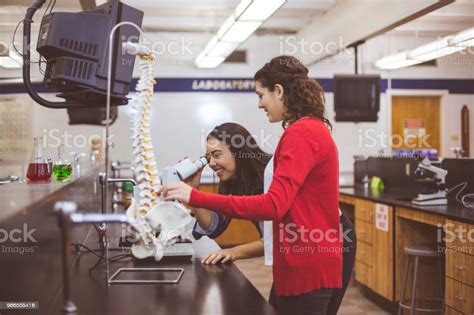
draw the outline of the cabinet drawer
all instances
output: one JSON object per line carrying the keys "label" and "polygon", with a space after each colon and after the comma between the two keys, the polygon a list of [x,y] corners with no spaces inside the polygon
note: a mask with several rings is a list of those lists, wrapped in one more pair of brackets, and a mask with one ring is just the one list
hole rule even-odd
{"label": "cabinet drawer", "polygon": [[373,222],[374,204],[371,202],[366,200],[360,199],[355,199],[355,218],[356,220],[360,220],[368,222]]}
{"label": "cabinet drawer", "polygon": [[450,278],[446,278],[446,284],[445,293],[446,305],[447,305],[463,313],[468,314],[472,314],[474,311],[474,298],[473,300],[474,292],[474,288],[457,281]]}
{"label": "cabinet drawer", "polygon": [[458,252],[448,249],[446,253],[446,276],[474,287],[474,256],[468,255],[462,252]]}
{"label": "cabinet drawer", "polygon": [[448,306],[445,306],[445,310],[444,314],[447,315],[462,315],[464,314]]}
{"label": "cabinet drawer", "polygon": [[445,242],[446,240],[446,247],[472,255],[474,255],[474,243],[468,239],[468,233],[473,234],[473,233],[469,231],[474,231],[474,225],[450,220],[446,220],[446,229],[447,227]]}
{"label": "cabinet drawer", "polygon": [[359,240],[369,244],[372,244],[373,237],[372,234],[372,224],[364,221],[356,220],[355,221],[355,228],[358,241]]}
{"label": "cabinet drawer", "polygon": [[356,260],[357,260],[369,266],[372,266],[372,246],[361,242],[360,241],[357,245],[356,256]]}
{"label": "cabinet drawer", "polygon": [[339,201],[340,203],[344,203],[354,205],[354,200],[356,199],[352,196],[347,195],[343,194],[340,194],[339,197]]}
{"label": "cabinet drawer", "polygon": [[360,283],[370,288],[372,287],[372,268],[364,264],[357,261],[355,263],[355,280]]}

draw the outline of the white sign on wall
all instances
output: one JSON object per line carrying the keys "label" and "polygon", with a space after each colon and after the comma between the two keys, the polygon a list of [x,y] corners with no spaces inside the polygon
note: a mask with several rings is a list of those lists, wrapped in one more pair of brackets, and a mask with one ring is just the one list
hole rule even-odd
{"label": "white sign on wall", "polygon": [[379,204],[377,202],[376,207],[375,215],[376,217],[376,228],[383,231],[388,232],[389,230],[389,205]]}

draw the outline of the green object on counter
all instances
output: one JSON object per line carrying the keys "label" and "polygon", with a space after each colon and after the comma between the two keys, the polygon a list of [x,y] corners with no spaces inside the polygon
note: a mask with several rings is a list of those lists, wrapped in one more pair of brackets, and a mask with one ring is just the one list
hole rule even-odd
{"label": "green object on counter", "polygon": [[128,182],[123,182],[122,187],[122,189],[123,191],[132,193],[133,191],[133,187],[134,187],[132,183]]}
{"label": "green object on counter", "polygon": [[55,164],[53,167],[53,175],[56,180],[64,181],[69,179],[72,173],[72,166],[68,163],[66,164]]}
{"label": "green object on counter", "polygon": [[375,191],[379,192],[379,193],[383,191],[384,189],[384,184],[383,180],[380,177],[374,176],[371,178],[370,187],[372,192]]}

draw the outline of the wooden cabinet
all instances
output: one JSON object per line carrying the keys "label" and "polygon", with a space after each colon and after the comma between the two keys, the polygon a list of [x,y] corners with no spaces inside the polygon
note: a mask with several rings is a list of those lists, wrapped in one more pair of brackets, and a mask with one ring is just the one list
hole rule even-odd
{"label": "wooden cabinet", "polygon": [[464,314],[448,306],[445,306],[445,310],[444,314],[447,315],[462,315]]}
{"label": "wooden cabinet", "polygon": [[356,261],[355,267],[356,271],[356,281],[360,282],[388,300],[394,301],[394,265],[393,260],[394,238],[393,215],[393,208],[389,207],[384,219],[387,223],[387,229],[381,229],[377,227],[375,218],[377,204],[370,201],[356,198],[354,203],[355,228],[358,242],[357,246]]}
{"label": "wooden cabinet", "polygon": [[450,220],[446,220],[446,229],[445,242],[446,246],[445,295],[445,301],[447,306],[455,311],[465,314],[474,314],[474,243],[470,238],[474,229],[474,225],[467,224]]}
{"label": "wooden cabinet", "polygon": [[[386,215],[386,217],[382,220],[386,220],[386,230],[376,226],[377,219],[374,217],[373,237],[373,286],[373,290],[390,301],[394,301],[394,230],[393,207],[386,207],[387,211],[386,213],[378,213],[379,216]],[[373,216],[377,215],[376,209]]]}
{"label": "wooden cabinet", "polygon": [[[225,231],[218,237],[214,240],[222,247],[230,247],[251,242],[255,241],[261,238],[255,225],[251,221],[242,219],[233,219]],[[217,185],[209,184],[200,184],[200,190],[202,191],[216,193],[217,191]]]}
{"label": "wooden cabinet", "polygon": [[359,220],[355,219],[355,225],[357,237],[359,241],[364,242],[369,245],[371,246],[373,242],[373,236],[372,238],[373,230],[373,225],[372,223]]}
{"label": "wooden cabinet", "polygon": [[355,280],[360,283],[370,288],[372,287],[372,267],[370,267],[356,260],[355,265]]}
{"label": "wooden cabinet", "polygon": [[469,255],[462,252],[457,252],[450,248],[448,248],[446,255],[446,276],[458,281],[474,287],[474,256]]}
{"label": "wooden cabinet", "polygon": [[474,288],[452,279],[446,276],[445,289],[445,297],[446,305],[465,314],[474,314]]}
{"label": "wooden cabinet", "polygon": [[366,265],[371,267],[373,263],[372,245],[363,242],[359,242],[357,245],[357,249],[356,254],[357,260]]}
{"label": "wooden cabinet", "polygon": [[374,207],[374,203],[370,202],[372,201],[357,199],[355,201],[355,219],[372,223],[373,219]]}

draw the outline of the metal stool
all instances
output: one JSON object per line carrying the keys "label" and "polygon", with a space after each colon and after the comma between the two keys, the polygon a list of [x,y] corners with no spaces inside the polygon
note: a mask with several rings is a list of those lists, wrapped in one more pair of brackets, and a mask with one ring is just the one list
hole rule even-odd
{"label": "metal stool", "polygon": [[[438,261],[441,283],[443,283],[442,261],[443,253],[438,251],[436,245],[426,244],[416,244],[414,245],[405,247],[404,250],[405,254],[408,255],[408,259],[405,271],[401,294],[400,298],[398,314],[402,314],[402,309],[410,309],[410,314],[414,314],[415,311],[426,312],[439,312],[443,315],[444,307],[444,294],[443,285],[441,285],[441,298],[422,298],[418,301],[436,301],[441,302],[441,308],[416,308],[416,289],[418,269],[418,265],[420,257],[435,257]],[[404,299],[404,297],[410,266],[412,256],[416,257],[415,258],[414,273],[412,290],[411,299]]]}

